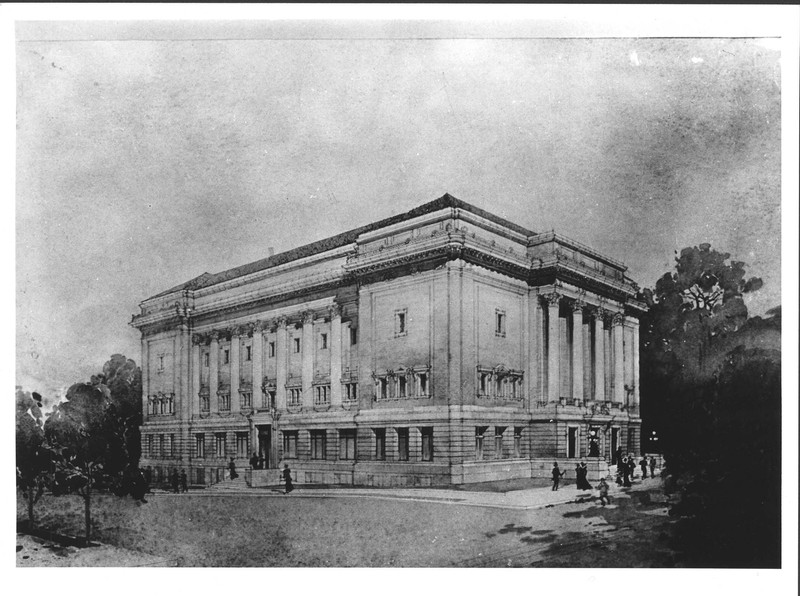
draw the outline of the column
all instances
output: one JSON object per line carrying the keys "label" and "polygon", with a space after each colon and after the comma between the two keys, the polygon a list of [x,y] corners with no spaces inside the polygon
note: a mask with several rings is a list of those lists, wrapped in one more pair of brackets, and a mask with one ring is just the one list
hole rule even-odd
{"label": "column", "polygon": [[605,311],[601,308],[597,308],[594,314],[594,352],[595,356],[594,371],[594,399],[597,401],[605,401],[605,355],[604,332],[604,321]]}
{"label": "column", "polygon": [[303,326],[301,354],[302,363],[301,370],[302,394],[302,405],[309,407],[313,407],[313,397],[312,393],[313,371],[314,340],[313,329],[313,312],[306,311],[302,315],[302,324]]}
{"label": "column", "polygon": [[180,444],[171,446],[179,455],[183,466],[188,466],[190,449],[189,440],[189,424],[193,409],[193,401],[190,386],[189,355],[191,344],[188,323],[184,318],[179,328],[179,350],[180,362],[179,385],[180,415]]}
{"label": "column", "polygon": [[219,348],[219,332],[215,330],[211,332],[211,339],[209,351],[209,382],[210,404],[210,413],[219,413],[218,394],[218,370]]}
{"label": "column", "polygon": [[548,329],[547,352],[548,376],[548,402],[558,401],[560,397],[560,343],[559,316],[560,293],[551,293],[544,296],[548,310]]}
{"label": "column", "polygon": [[335,303],[330,309],[330,334],[331,338],[330,353],[330,373],[331,395],[331,403],[334,407],[340,405],[342,401],[342,386],[341,382],[342,372],[342,338],[341,307]]}
{"label": "column", "polygon": [[635,319],[631,319],[633,326],[632,356],[633,364],[633,383],[634,387],[633,396],[633,405],[638,408],[639,405],[640,392],[639,383],[640,383],[639,376],[639,322]]}
{"label": "column", "polygon": [[572,305],[572,373],[572,395],[573,399],[583,400],[583,311],[584,303],[577,299]]}
{"label": "column", "polygon": [[150,393],[149,388],[149,344],[147,338],[143,335],[141,341],[141,360],[142,382],[142,404],[143,420],[147,422],[148,416],[148,398]]}
{"label": "column", "polygon": [[192,337],[191,387],[190,392],[192,403],[192,412],[200,412],[199,394],[201,379],[201,352],[200,345],[205,341],[204,337],[195,333]]}
{"label": "column", "polygon": [[286,391],[287,373],[287,331],[286,327],[287,323],[286,319],[282,317],[277,321],[276,354],[276,407],[281,410],[286,409],[287,399]]}
{"label": "column", "polygon": [[[263,401],[263,393],[261,388],[263,380],[263,321],[257,321],[251,325],[250,329],[252,333],[252,352],[251,356],[252,360],[252,380],[253,408],[261,408]],[[255,445],[255,439],[252,444]]]}
{"label": "column", "polygon": [[231,413],[238,413],[240,410],[240,397],[239,393],[240,373],[239,369],[240,355],[240,331],[238,327],[234,327],[230,329],[230,387]]}
{"label": "column", "polygon": [[624,373],[623,334],[623,316],[619,313],[615,313],[612,318],[614,349],[614,367],[613,371],[614,383],[614,403],[623,404],[625,400]]}

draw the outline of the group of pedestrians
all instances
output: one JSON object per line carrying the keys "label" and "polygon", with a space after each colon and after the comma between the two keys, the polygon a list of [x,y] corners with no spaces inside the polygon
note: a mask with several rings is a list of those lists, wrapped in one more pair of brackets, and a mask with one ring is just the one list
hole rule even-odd
{"label": "group of pedestrians", "polygon": [[[617,457],[617,465],[616,484],[624,487],[628,487],[632,486],[631,481],[636,478],[636,472],[637,462],[632,453],[624,457],[619,451]],[[645,455],[638,461],[638,466],[640,467],[643,479],[648,478],[648,467],[650,472],[650,477],[655,477],[656,460],[652,456],[648,459]]]}
{"label": "group of pedestrians", "polygon": [[177,470],[174,470],[171,478],[171,482],[172,488],[174,493],[184,493],[188,492],[188,478],[186,472],[182,469],[179,474]]}
{"label": "group of pedestrians", "polygon": [[[625,487],[632,486],[631,480],[635,478],[637,463],[632,453],[623,457],[620,449],[616,456],[617,466],[616,484]],[[576,486],[577,490],[592,490],[592,486],[588,480],[588,468],[585,462],[579,462],[575,468]],[[643,456],[638,462],[644,480],[648,477],[648,469],[651,477],[655,477],[656,459],[652,457]],[[609,485],[605,478],[601,478],[596,488],[599,492],[600,501],[603,506],[610,504]],[[551,474],[552,478],[552,491],[558,491],[561,480],[565,474],[559,467],[558,463],[554,462]]]}

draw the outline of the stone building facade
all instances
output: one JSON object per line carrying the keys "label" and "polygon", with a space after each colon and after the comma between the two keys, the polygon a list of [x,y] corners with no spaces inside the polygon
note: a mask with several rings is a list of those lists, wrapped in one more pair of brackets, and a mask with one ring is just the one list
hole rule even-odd
{"label": "stone building facade", "polygon": [[252,485],[276,484],[282,464],[288,462],[299,482],[372,485],[439,485],[547,475],[555,459],[569,472],[581,458],[599,466],[612,462],[617,451],[640,453],[638,318],[645,310],[623,264],[553,232],[538,234],[447,195],[411,211],[219,274],[205,274],[142,302],[131,324],[142,332],[143,387],[142,466],[152,468],[155,481],[176,469],[186,469],[192,483],[209,484],[221,479],[232,456],[241,471],[255,451],[266,468],[247,474]]}

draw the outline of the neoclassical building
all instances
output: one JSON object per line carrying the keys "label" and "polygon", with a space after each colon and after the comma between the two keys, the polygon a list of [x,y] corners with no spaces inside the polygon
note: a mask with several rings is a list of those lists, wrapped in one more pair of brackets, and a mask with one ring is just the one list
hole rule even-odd
{"label": "neoclassical building", "polygon": [[547,475],[554,460],[570,471],[578,459],[589,460],[596,469],[612,462],[617,451],[640,453],[638,318],[645,310],[623,264],[553,232],[537,233],[447,195],[408,212],[218,274],[205,274],[143,301],[131,324],[142,332],[143,385],[142,466],[151,468],[158,480],[174,469],[185,469],[193,483],[208,484],[221,479],[232,456],[241,471],[255,451],[265,464],[246,476],[253,485],[276,484],[282,464],[288,462],[299,482],[368,485],[439,485]]}

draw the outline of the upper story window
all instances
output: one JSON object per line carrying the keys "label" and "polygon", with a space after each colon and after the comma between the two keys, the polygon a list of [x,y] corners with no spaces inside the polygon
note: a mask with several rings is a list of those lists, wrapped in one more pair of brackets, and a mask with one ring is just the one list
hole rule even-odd
{"label": "upper story window", "polygon": [[407,309],[395,311],[395,322],[394,331],[395,337],[399,337],[407,335]]}
{"label": "upper story window", "polygon": [[495,313],[495,332],[496,336],[502,337],[506,337],[506,315],[505,311],[497,309]]}
{"label": "upper story window", "polygon": [[293,338],[293,341],[294,353],[299,353],[301,350],[301,342],[300,338]]}
{"label": "upper story window", "polygon": [[350,345],[356,345],[358,340],[358,336],[357,329],[352,327],[351,326],[349,336],[350,334]]}
{"label": "upper story window", "polygon": [[223,350],[223,363],[225,364],[229,364],[230,354],[229,350],[228,349],[224,349],[226,350]]}
{"label": "upper story window", "polygon": [[269,341],[269,346],[268,350],[269,358],[274,358],[276,354],[276,345],[274,341],[270,342]]}
{"label": "upper story window", "polygon": [[321,333],[320,336],[320,349],[324,350],[327,349],[328,345],[328,337],[327,333]]}
{"label": "upper story window", "polygon": [[249,346],[245,346],[245,360],[247,361],[251,361],[252,359],[252,347],[248,345]]}
{"label": "upper story window", "polygon": [[209,365],[210,359],[208,351],[203,354],[203,366],[207,368]]}
{"label": "upper story window", "polygon": [[161,354],[157,356],[157,371],[159,372],[163,372],[164,370],[164,361],[165,355]]}

